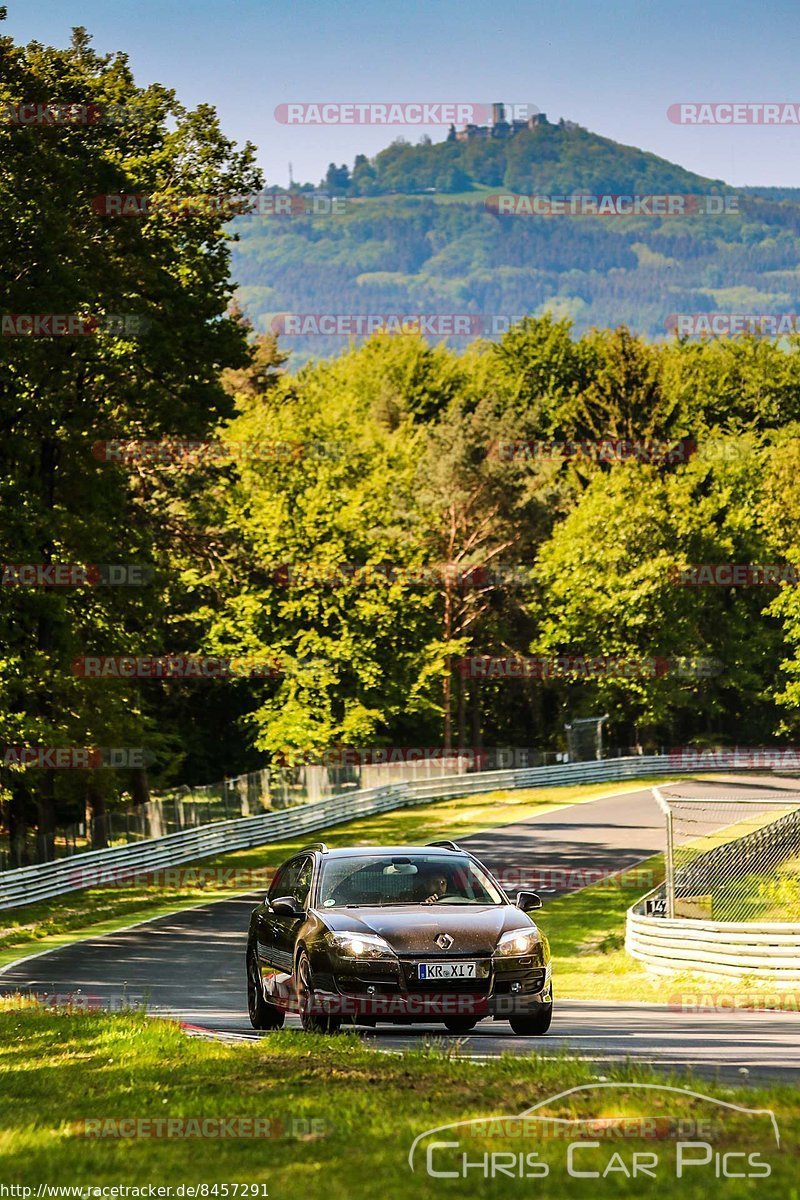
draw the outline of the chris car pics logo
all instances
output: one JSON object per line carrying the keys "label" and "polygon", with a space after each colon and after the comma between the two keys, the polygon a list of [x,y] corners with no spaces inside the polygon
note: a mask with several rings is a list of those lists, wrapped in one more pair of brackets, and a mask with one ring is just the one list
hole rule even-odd
{"label": "chris car pics logo", "polygon": [[[714,1186],[717,1180],[763,1180],[772,1174],[774,1155],[780,1151],[780,1132],[773,1110],[745,1107],[685,1088],[649,1083],[599,1082],[577,1086],[549,1097],[516,1114],[498,1114],[459,1121],[424,1130],[413,1141],[407,1159],[410,1171],[437,1179],[481,1180],[563,1178],[612,1181],[687,1179]],[[619,1114],[611,1115],[609,1105],[612,1097],[619,1096]],[[575,1117],[573,1111],[587,1108],[587,1115]]]}

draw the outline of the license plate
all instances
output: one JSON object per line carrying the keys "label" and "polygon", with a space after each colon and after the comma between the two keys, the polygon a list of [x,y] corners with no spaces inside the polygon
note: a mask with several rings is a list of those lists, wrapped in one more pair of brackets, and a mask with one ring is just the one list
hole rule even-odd
{"label": "license plate", "polygon": [[418,976],[420,980],[476,979],[477,975],[477,964],[473,962],[444,962],[442,963],[419,963],[418,968]]}

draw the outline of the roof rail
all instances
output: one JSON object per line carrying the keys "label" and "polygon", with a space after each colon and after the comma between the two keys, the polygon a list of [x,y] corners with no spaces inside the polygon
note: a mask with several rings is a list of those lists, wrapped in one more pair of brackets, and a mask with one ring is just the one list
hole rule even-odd
{"label": "roof rail", "polygon": [[444,848],[456,851],[460,851],[461,847],[457,845],[454,841],[447,839],[441,839],[439,840],[432,841],[426,844],[427,846]]}
{"label": "roof rail", "polygon": [[319,851],[323,853],[327,853],[329,848],[324,842],[315,842],[304,847],[299,853],[304,853],[308,851]]}

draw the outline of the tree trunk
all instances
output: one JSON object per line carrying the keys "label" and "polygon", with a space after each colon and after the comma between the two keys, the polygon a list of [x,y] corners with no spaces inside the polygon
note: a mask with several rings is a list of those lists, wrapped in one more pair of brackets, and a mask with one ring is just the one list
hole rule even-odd
{"label": "tree trunk", "polygon": [[482,749],[483,744],[482,735],[480,702],[479,695],[479,690],[475,681],[471,681],[469,687],[469,693],[470,711],[472,734],[472,746],[477,749]]}
{"label": "tree trunk", "polygon": [[15,785],[13,780],[10,785],[11,796],[6,808],[9,839],[9,867],[20,867],[30,865],[30,856],[27,841],[26,797],[19,783]]}
{"label": "tree trunk", "polygon": [[[50,861],[54,854],[55,811],[53,772],[47,771],[37,795],[38,855],[40,861]],[[56,446],[52,439],[46,438],[41,442],[40,459],[40,477],[43,502],[48,511],[52,511],[55,505]],[[37,636],[37,647],[40,652],[49,652],[54,645],[53,624],[50,614],[44,611],[38,621]],[[51,723],[53,710],[52,693],[43,689],[38,695],[33,708],[46,720]],[[49,540],[41,547],[43,563],[50,563],[52,559],[52,544]]]}
{"label": "tree trunk", "polygon": [[[449,751],[452,746],[452,656],[448,654],[445,661],[445,671],[443,685],[444,732],[444,750]],[[444,641],[449,644],[452,634],[452,585],[449,574],[445,572],[445,579]]]}
{"label": "tree trunk", "polygon": [[130,775],[130,792],[134,805],[142,805],[150,802],[150,792],[148,776],[146,768],[142,767],[138,767],[131,770]]}
{"label": "tree trunk", "polygon": [[92,819],[92,849],[102,849],[109,846],[109,820],[104,795],[95,789],[93,785],[94,781],[90,780],[87,787]]}
{"label": "tree trunk", "polygon": [[459,671],[456,676],[458,693],[457,698],[458,728],[459,748],[463,749],[466,745],[466,682],[463,671]]}

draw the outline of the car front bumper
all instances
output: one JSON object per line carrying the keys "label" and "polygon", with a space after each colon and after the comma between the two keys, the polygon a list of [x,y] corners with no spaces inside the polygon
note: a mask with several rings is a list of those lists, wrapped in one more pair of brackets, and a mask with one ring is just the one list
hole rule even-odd
{"label": "car front bumper", "polygon": [[499,1019],[531,1014],[552,1003],[550,964],[540,965],[529,959],[503,961],[487,960],[483,977],[474,980],[444,981],[426,985],[417,979],[417,960],[400,959],[398,964],[345,964],[344,968],[316,975],[314,1005],[321,1013],[359,1019],[407,1022],[468,1018],[478,1020],[488,1017]]}

